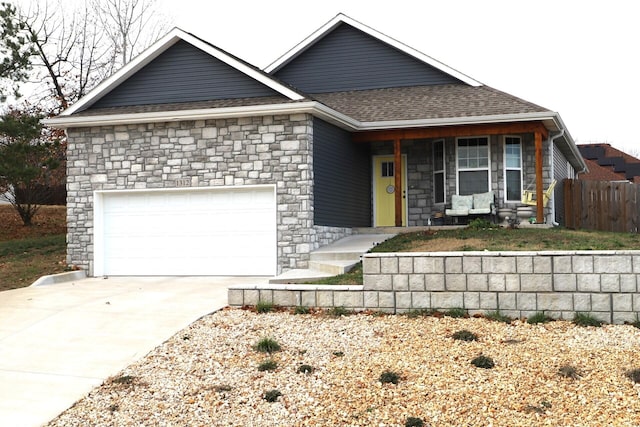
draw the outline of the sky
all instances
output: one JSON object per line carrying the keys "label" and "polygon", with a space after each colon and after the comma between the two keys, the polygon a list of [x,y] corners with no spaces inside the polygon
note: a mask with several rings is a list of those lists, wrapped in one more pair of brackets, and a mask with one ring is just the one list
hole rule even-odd
{"label": "sky", "polygon": [[633,0],[581,1],[557,0],[428,0],[416,1],[396,0],[388,2],[337,0],[306,1],[182,0],[158,0],[159,11],[166,14],[175,26],[192,33],[260,68],[264,68],[338,14],[342,13],[439,61],[487,85],[559,113],[576,143],[608,143],[631,154],[640,154],[640,135],[636,130],[640,108],[640,27],[638,20],[640,6]]}

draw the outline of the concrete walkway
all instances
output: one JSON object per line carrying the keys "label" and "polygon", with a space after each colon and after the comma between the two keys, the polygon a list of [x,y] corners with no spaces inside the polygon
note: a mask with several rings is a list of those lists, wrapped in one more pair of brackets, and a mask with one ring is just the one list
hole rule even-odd
{"label": "concrete walkway", "polygon": [[268,278],[173,277],[149,277],[119,278],[89,278],[67,283],[17,289],[0,293],[0,426],[23,427],[39,426],[48,422],[105,380],[140,358],[194,321],[227,305],[227,287],[231,285],[267,283]]}

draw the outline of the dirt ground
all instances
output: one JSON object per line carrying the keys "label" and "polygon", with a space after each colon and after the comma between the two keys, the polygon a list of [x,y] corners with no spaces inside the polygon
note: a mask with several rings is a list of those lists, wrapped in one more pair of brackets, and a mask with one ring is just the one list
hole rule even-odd
{"label": "dirt ground", "polygon": [[33,224],[30,228],[24,226],[20,217],[11,205],[2,204],[0,207],[0,241],[16,240],[21,239],[47,236],[66,233],[66,206],[42,206],[39,211],[33,218]]}

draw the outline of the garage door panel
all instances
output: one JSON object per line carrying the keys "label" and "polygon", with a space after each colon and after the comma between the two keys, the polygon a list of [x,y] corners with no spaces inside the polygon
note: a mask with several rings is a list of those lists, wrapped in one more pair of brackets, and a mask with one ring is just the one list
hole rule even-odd
{"label": "garage door panel", "polygon": [[275,275],[277,259],[276,211],[273,187],[260,188],[201,191],[136,191],[125,193],[103,193],[103,235],[104,247],[103,264],[104,274],[119,275]]}

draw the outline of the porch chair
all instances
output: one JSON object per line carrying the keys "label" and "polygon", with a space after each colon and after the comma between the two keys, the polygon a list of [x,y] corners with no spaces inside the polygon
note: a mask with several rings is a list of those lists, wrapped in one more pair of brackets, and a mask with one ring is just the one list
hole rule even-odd
{"label": "porch chair", "polygon": [[[537,204],[536,195],[536,191],[527,189],[532,185],[530,185],[523,191],[521,203],[527,205],[534,206]],[[545,207],[550,199],[554,188],[556,184],[556,180],[553,180],[550,184],[548,188],[543,193],[543,206]]]}

